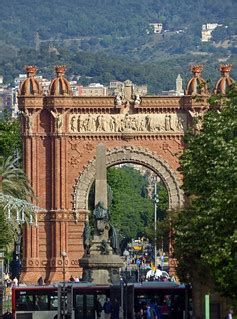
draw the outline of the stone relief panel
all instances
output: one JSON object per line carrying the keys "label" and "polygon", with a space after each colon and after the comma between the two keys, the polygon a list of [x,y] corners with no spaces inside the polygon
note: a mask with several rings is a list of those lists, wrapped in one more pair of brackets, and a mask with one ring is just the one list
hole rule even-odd
{"label": "stone relief panel", "polygon": [[72,133],[84,133],[88,132],[93,133],[117,133],[126,131],[127,132],[144,132],[148,133],[163,132],[185,132],[187,128],[187,117],[185,113],[176,113],[174,114],[78,114],[72,114],[69,118],[69,131]]}

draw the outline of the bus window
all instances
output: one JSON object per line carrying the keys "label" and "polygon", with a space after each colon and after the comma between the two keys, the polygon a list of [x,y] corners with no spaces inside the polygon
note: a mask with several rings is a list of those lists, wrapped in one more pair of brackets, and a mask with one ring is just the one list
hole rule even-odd
{"label": "bus window", "polygon": [[86,318],[90,319],[94,319],[95,317],[95,305],[94,307],[95,300],[95,296],[93,295],[84,295],[85,300],[85,304],[86,316],[87,316]]}
{"label": "bus window", "polygon": [[81,295],[77,294],[75,300],[75,318],[78,319],[83,319],[84,316],[83,311],[84,313],[83,308],[83,295]]}
{"label": "bus window", "polygon": [[34,306],[33,297],[32,295],[18,295],[16,301],[16,310],[21,311],[30,311],[34,310]]}
{"label": "bus window", "polygon": [[45,311],[43,310],[48,310],[48,295],[35,295],[35,306],[36,310]]}
{"label": "bus window", "polygon": [[50,310],[57,310],[58,308],[58,296],[54,295],[50,295]]}

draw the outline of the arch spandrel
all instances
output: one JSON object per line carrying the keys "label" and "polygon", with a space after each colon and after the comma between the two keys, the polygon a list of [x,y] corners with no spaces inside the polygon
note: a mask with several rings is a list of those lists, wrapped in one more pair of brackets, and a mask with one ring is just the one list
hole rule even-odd
{"label": "arch spandrel", "polygon": [[[176,209],[183,206],[184,199],[184,195],[181,187],[181,183],[178,178],[174,170],[171,169],[167,162],[160,157],[156,154],[146,149],[130,146],[126,146],[122,147],[107,150],[106,157],[106,168],[120,164],[127,163],[132,163],[144,166],[150,169],[158,175],[166,185],[169,197],[169,209]],[[78,179],[75,187],[74,198],[74,210],[78,212],[88,209],[88,198],[90,189],[93,182],[95,178],[95,163],[96,159],[91,160],[81,173]]]}

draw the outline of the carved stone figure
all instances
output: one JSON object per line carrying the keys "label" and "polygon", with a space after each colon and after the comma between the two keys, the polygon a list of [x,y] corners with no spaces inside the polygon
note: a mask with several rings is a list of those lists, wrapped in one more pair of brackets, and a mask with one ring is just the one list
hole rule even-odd
{"label": "carved stone figure", "polygon": [[176,130],[180,131],[184,129],[184,122],[182,117],[178,115],[176,121],[176,125],[175,126]]}
{"label": "carved stone figure", "polygon": [[165,117],[165,129],[166,131],[170,131],[171,129],[171,115],[168,115],[168,113]]}
{"label": "carved stone figure", "polygon": [[103,114],[101,116],[101,127],[102,131],[106,131],[107,125],[107,121]]}
{"label": "carved stone figure", "polygon": [[115,98],[115,105],[120,106],[122,105],[122,99],[120,95],[116,95]]}
{"label": "carved stone figure", "polygon": [[135,97],[134,104],[136,106],[140,105],[141,101],[140,95],[136,95]]}
{"label": "carved stone figure", "polygon": [[139,125],[139,131],[143,131],[145,126],[144,119],[141,119]]}
{"label": "carved stone figure", "polygon": [[146,129],[149,131],[153,130],[152,129],[151,123],[151,119],[150,115],[147,115],[145,119],[146,123]]}
{"label": "carved stone figure", "polygon": [[89,223],[90,222],[86,221],[84,226],[83,237],[83,242],[85,253],[87,254],[89,253],[90,245],[90,228]]}
{"label": "carved stone figure", "polygon": [[100,201],[96,206],[93,212],[93,214],[95,221],[95,229],[98,235],[102,235],[104,232],[105,228],[108,223],[108,210],[104,207],[104,203]]}
{"label": "carved stone figure", "polygon": [[[112,133],[128,131],[139,132],[146,132],[175,131],[184,131],[186,127],[185,114],[137,114],[121,113],[119,114],[88,114],[90,115],[83,114],[79,115],[73,114],[70,120],[69,128],[71,132],[92,132],[97,133],[105,132]],[[61,114],[57,116],[61,116]]]}
{"label": "carved stone figure", "polygon": [[65,113],[60,113],[56,111],[56,112],[52,110],[51,109],[51,114],[52,114],[55,120],[55,128],[57,132],[61,132],[62,130],[63,122],[63,118]]}
{"label": "carved stone figure", "polygon": [[119,242],[119,238],[118,233],[115,227],[111,224],[110,225],[109,233],[110,243],[114,253],[117,254],[119,253],[120,246]]}
{"label": "carved stone figure", "polygon": [[78,132],[81,132],[82,128],[82,122],[81,117],[79,114],[77,121],[77,126]]}
{"label": "carved stone figure", "polygon": [[71,121],[71,130],[74,132],[78,131],[77,130],[77,120],[76,116],[72,116]]}
{"label": "carved stone figure", "polygon": [[31,134],[33,130],[33,126],[34,118],[37,113],[30,114],[28,110],[26,108],[25,112],[22,111],[21,113],[24,117],[25,118],[25,122],[26,128],[29,134]]}

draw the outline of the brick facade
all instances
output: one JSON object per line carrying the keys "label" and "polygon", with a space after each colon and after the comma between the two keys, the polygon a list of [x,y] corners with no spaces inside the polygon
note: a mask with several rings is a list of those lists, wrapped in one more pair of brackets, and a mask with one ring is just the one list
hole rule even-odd
{"label": "brick facade", "polygon": [[[107,150],[107,167],[124,162],[132,162],[146,166],[156,172],[166,184],[169,194],[170,209],[183,205],[183,195],[180,189],[182,178],[177,170],[179,166],[179,156],[184,148],[182,140],[185,131],[193,125],[193,117],[202,113],[208,108],[206,91],[196,92],[202,95],[201,99],[193,99],[190,93],[182,97],[139,96],[134,95],[132,82],[126,81],[123,96],[109,97],[80,97],[72,96],[67,80],[63,76],[64,70],[62,66],[56,68],[57,78],[52,80],[48,95],[44,96],[40,87],[34,76],[37,69],[32,66],[27,69],[28,77],[20,87],[19,98],[19,108],[22,114],[22,132],[24,143],[24,168],[37,197],[35,203],[43,209],[37,215],[37,224],[25,226],[24,233],[23,266],[22,275],[22,282],[35,282],[41,276],[50,282],[62,279],[62,263],[61,252],[66,250],[66,277],[73,275],[80,275],[79,259],[83,256],[83,244],[82,237],[84,222],[88,212],[87,200],[90,187],[94,179],[94,168],[96,147],[97,143],[104,143]],[[171,260],[170,266],[174,267],[175,263]],[[191,86],[195,87],[192,81]]]}

